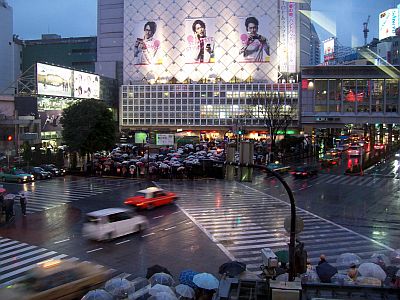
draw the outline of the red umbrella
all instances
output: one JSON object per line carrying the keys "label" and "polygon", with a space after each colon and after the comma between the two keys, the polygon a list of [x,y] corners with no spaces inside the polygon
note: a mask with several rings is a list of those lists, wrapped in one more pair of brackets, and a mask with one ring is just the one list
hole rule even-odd
{"label": "red umbrella", "polygon": [[2,188],[0,188],[0,194],[7,192],[6,191],[6,189]]}

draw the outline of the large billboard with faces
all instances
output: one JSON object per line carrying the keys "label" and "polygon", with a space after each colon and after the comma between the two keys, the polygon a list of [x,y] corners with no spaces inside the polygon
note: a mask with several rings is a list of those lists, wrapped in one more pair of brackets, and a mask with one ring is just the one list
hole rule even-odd
{"label": "large billboard with faces", "polygon": [[74,75],[74,90],[73,97],[78,98],[88,98],[99,99],[100,87],[100,79],[98,75],[91,74],[83,72],[75,71],[73,71]]}
{"label": "large billboard with faces", "polygon": [[[245,80],[250,77],[254,80],[269,80],[274,82],[278,79],[280,59],[278,56],[280,44],[280,25],[279,8],[276,1],[252,0],[167,0],[163,1],[155,0],[124,0],[124,46],[123,69],[124,83],[149,81],[165,82],[172,79],[182,83],[188,80],[197,81],[204,79],[220,78],[224,81],[230,81],[236,79]],[[288,71],[296,71],[296,38],[296,19],[297,7],[295,2],[288,2],[286,12],[286,29],[287,33],[285,43],[291,44],[285,57]],[[145,43],[147,31],[154,35],[150,42]],[[150,57],[145,59],[138,59],[140,55]],[[146,54],[142,55],[140,51],[144,49]],[[151,25],[146,29],[146,23]]]}

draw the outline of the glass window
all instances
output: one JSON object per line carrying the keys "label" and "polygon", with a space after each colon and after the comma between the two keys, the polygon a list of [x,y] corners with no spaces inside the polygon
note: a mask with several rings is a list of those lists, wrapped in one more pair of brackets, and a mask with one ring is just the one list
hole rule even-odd
{"label": "glass window", "polygon": [[368,80],[357,80],[357,92],[355,96],[355,99],[357,103],[357,112],[360,113],[370,113],[370,81]]}
{"label": "glass window", "polygon": [[386,86],[385,90],[386,96],[386,112],[398,112],[398,108],[399,94],[398,95],[399,89],[399,81],[396,79],[389,79],[387,80],[386,81]]}
{"label": "glass window", "polygon": [[336,112],[340,113],[341,111],[341,80],[329,80],[329,87],[328,100],[329,112]]}
{"label": "glass window", "polygon": [[375,79],[370,81],[371,85],[371,92],[372,96],[371,105],[371,109],[372,113],[381,113],[383,110],[383,101],[384,97],[383,93],[384,85],[384,80]]}
{"label": "glass window", "polygon": [[343,80],[343,85],[344,109],[344,113],[354,113],[356,105],[355,106],[356,100],[356,80],[349,80],[345,79],[347,80]]}

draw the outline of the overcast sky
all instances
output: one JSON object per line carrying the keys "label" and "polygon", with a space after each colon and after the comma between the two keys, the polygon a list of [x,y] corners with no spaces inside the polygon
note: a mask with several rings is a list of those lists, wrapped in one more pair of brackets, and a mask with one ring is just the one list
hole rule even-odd
{"label": "overcast sky", "polygon": [[[97,0],[7,0],[14,10],[14,33],[19,35],[21,39],[39,39],[42,33],[54,33],[59,34],[63,37],[88,36],[95,36],[97,33]],[[327,31],[318,26],[317,28],[321,41],[333,36],[336,34],[341,44],[348,46],[359,46],[363,44],[363,24],[367,19],[369,14],[371,17],[369,27],[370,31],[368,40],[378,36],[378,19],[379,13],[400,3],[400,0],[395,1],[391,0],[313,0],[313,18],[324,27],[329,29]],[[275,0],[263,0],[266,1],[277,1]],[[302,0],[294,0],[297,2]]]}

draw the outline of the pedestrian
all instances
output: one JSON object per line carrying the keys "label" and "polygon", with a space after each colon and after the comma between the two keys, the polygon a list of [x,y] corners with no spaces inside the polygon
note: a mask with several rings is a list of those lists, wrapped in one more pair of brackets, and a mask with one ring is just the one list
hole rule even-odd
{"label": "pedestrian", "polygon": [[318,265],[323,264],[321,263],[328,262],[326,260],[326,256],[323,254],[321,254],[320,257],[320,262],[319,260]]}
{"label": "pedestrian", "polygon": [[11,194],[7,194],[4,198],[5,205],[6,221],[7,222],[9,222],[11,220],[14,215],[14,201],[15,195]]}
{"label": "pedestrian", "polygon": [[26,193],[20,193],[19,196],[20,205],[23,216],[26,216],[26,210],[27,202],[27,198],[25,194]]}

